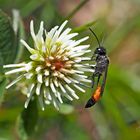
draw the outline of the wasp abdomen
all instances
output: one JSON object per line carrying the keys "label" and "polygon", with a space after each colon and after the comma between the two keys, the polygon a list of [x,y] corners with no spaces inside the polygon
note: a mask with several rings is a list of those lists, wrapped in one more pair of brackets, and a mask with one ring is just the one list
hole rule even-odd
{"label": "wasp abdomen", "polygon": [[93,106],[96,102],[93,98],[90,98],[85,106],[85,108],[88,108]]}
{"label": "wasp abdomen", "polygon": [[98,86],[95,92],[93,93],[91,98],[90,98],[85,106],[85,108],[88,108],[92,106],[100,99],[101,95],[101,86]]}

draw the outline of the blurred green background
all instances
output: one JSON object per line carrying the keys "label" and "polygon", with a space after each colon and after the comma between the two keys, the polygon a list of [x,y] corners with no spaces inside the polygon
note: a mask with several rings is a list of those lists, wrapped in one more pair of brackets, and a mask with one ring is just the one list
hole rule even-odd
{"label": "blurred green background", "polygon": [[[18,31],[15,26],[16,39],[14,37],[15,49],[14,47],[9,51],[2,49],[2,43],[0,46],[0,51],[5,60],[1,61],[1,62],[9,63],[8,58],[10,53],[14,54],[14,57],[10,56],[12,63],[17,62],[21,62],[27,60],[29,55],[25,48],[18,43],[18,38],[23,38],[31,45],[32,41],[30,37],[29,24],[31,19],[33,19],[37,28],[42,19],[45,23],[46,29],[49,30],[56,25],[60,25],[65,19],[69,19],[69,24],[73,29],[73,31],[79,32],[80,37],[87,35],[91,38],[86,42],[90,44],[93,51],[97,45],[96,40],[89,31],[87,27],[91,27],[97,34],[101,41],[104,35],[104,45],[108,52],[110,59],[110,64],[108,73],[107,82],[103,98],[93,107],[89,109],[84,108],[85,103],[89,99],[92,89],[87,89],[87,93],[85,94],[78,93],[80,100],[70,103],[75,107],[64,105],[62,111],[58,112],[52,107],[48,106],[44,112],[39,108],[39,114],[36,113],[37,108],[33,102],[34,109],[25,111],[25,109],[22,113],[25,97],[20,93],[19,89],[23,85],[16,86],[7,91],[4,91],[6,81],[1,74],[0,83],[0,98],[4,92],[4,98],[0,108],[0,140],[14,140],[27,139],[27,135],[29,135],[29,140],[140,140],[140,0],[83,0],[35,0],[0,0],[0,8],[10,17],[12,21],[18,22]],[[9,34],[6,38],[13,38]],[[17,12],[19,12],[20,16],[16,16]],[[6,44],[5,49],[8,45],[14,46],[10,44]],[[22,117],[27,120],[22,121]],[[38,121],[34,120],[38,117]],[[35,130],[32,129],[35,125]],[[14,9],[18,10],[13,12]]]}

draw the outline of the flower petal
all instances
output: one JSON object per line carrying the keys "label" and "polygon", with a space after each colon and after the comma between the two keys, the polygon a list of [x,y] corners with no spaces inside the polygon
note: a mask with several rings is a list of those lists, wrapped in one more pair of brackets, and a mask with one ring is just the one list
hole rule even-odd
{"label": "flower petal", "polygon": [[21,80],[23,80],[21,79],[25,76],[23,75],[20,76],[13,81],[8,85],[7,84],[6,89],[10,88],[12,86]]}
{"label": "flower petal", "polygon": [[20,41],[28,50],[31,54],[35,54],[37,51],[31,48],[25,41],[21,39]]}

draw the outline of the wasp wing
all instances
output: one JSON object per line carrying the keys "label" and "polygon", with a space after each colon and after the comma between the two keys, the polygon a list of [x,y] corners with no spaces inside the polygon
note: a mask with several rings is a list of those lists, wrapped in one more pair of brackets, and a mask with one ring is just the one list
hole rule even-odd
{"label": "wasp wing", "polygon": [[105,71],[103,75],[103,79],[101,85],[101,97],[103,94],[104,90],[106,82],[106,81],[108,70],[109,63],[107,63],[105,67]]}

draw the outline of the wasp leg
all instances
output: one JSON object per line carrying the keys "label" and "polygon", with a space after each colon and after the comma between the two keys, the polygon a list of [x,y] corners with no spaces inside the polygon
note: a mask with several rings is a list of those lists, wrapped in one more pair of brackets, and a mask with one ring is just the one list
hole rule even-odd
{"label": "wasp leg", "polygon": [[74,83],[77,85],[82,86],[86,88],[92,88],[90,86],[80,83]]}
{"label": "wasp leg", "polygon": [[95,61],[96,60],[96,56],[93,54],[91,58],[92,61]]}
{"label": "wasp leg", "polygon": [[90,65],[90,68],[95,69],[96,67],[96,65]]}
{"label": "wasp leg", "polygon": [[88,67],[92,69],[95,69],[96,65],[92,64],[93,65],[85,64],[80,64],[86,67]]}
{"label": "wasp leg", "polygon": [[93,74],[92,77],[92,87],[91,85],[92,89],[94,86],[95,76],[97,75]]}
{"label": "wasp leg", "polygon": [[100,80],[101,74],[99,74],[98,76],[97,83],[97,87]]}

